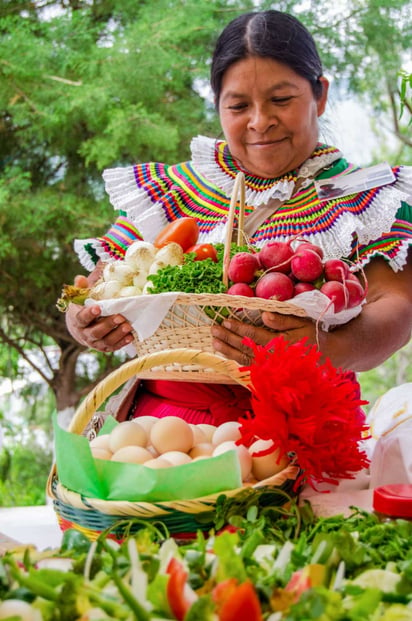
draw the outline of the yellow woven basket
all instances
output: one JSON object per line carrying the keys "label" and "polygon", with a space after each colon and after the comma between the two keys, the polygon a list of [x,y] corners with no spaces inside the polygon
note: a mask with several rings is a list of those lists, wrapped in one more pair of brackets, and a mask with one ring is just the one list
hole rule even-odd
{"label": "yellow woven basket", "polygon": [[[187,500],[179,500],[151,503],[147,502],[109,501],[93,498],[88,498],[63,486],[59,480],[57,468],[54,464],[49,475],[46,491],[52,500],[61,529],[74,528],[80,530],[91,539],[95,539],[103,531],[109,531],[116,539],[121,539],[125,532],[134,532],[150,523],[162,523],[170,534],[176,537],[186,537],[200,529],[206,533],[214,524],[216,504],[223,496],[230,498],[235,498],[250,504],[253,495],[259,496],[259,502],[279,506],[284,505],[289,496],[295,494],[295,482],[301,472],[296,465],[290,464],[283,470],[269,479],[251,485],[212,494],[204,497]],[[127,362],[114,371],[97,385],[80,405],[72,420],[69,431],[78,435],[83,434],[105,400],[125,382],[135,376],[141,378],[148,377],[153,367],[173,365],[177,366],[194,365],[198,367],[208,368],[210,372],[229,379],[248,388],[249,374],[240,371],[238,364],[208,352],[189,349],[175,349],[150,354]],[[203,381],[200,373],[198,381]]]}
{"label": "yellow woven basket", "polygon": [[[261,317],[262,310],[301,317],[307,317],[306,311],[293,303],[227,294],[211,294],[179,293],[162,322],[151,336],[139,341],[137,335],[134,342],[138,355],[144,355],[163,350],[187,348],[213,352],[211,326],[227,318],[234,318],[258,326],[264,326]],[[245,186],[243,173],[238,173],[235,181],[230,204],[224,247],[223,270],[223,285],[228,286],[228,273],[235,218],[237,213],[236,241],[239,246],[247,241],[244,232]],[[191,368],[184,368],[188,380],[188,374],[201,373],[208,375],[208,370],[192,365]],[[153,371],[157,378],[163,377],[162,371],[166,371],[168,378],[171,370],[157,366]],[[223,380],[215,377],[212,381],[218,382]],[[203,377],[201,381],[209,381],[207,377]]]}

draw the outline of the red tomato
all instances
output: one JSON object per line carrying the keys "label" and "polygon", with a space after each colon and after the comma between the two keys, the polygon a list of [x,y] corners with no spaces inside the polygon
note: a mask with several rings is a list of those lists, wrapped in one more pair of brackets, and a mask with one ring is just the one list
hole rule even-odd
{"label": "red tomato", "polygon": [[253,586],[250,581],[246,581],[237,586],[235,579],[228,579],[221,584],[216,586],[213,592],[213,598],[216,602],[218,607],[218,617],[219,621],[263,621],[259,599]]}
{"label": "red tomato", "polygon": [[187,573],[183,565],[177,560],[177,559],[172,558],[167,567],[167,573],[170,575],[167,583],[167,599],[171,610],[175,618],[179,621],[183,621],[184,617],[191,606],[197,598],[196,594],[187,583]]}
{"label": "red tomato", "polygon": [[196,255],[195,260],[203,260],[207,258],[211,258],[215,263],[218,260],[216,248],[213,245],[208,243],[203,244],[197,244],[190,247],[184,252],[189,253],[195,253]]}
{"label": "red tomato", "polygon": [[198,225],[195,218],[187,217],[183,217],[171,222],[162,229],[155,239],[153,243],[155,247],[160,248],[171,242],[177,242],[182,248],[185,251],[196,243],[199,233]]}
{"label": "red tomato", "polygon": [[219,610],[226,600],[232,597],[238,587],[238,582],[236,578],[229,578],[216,584],[217,585],[213,588],[212,595],[214,601],[217,605]]}

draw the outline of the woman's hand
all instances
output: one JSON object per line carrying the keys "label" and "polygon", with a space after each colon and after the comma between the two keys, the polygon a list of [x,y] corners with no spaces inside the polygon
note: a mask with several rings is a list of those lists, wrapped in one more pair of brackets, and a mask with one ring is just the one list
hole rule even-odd
{"label": "woman's hand", "polygon": [[66,314],[66,321],[68,329],[72,336],[81,344],[94,349],[105,352],[115,351],[132,342],[133,340],[132,328],[130,324],[122,315],[118,314],[107,316],[101,316],[101,310],[98,305],[88,306],[88,307],[71,304]]}
{"label": "woman's hand", "polygon": [[308,337],[308,343],[316,343],[317,337],[321,338],[321,331],[316,335],[316,324],[311,320],[298,317],[264,311],[261,316],[266,327],[258,327],[232,319],[225,320],[222,325],[216,325],[212,327],[213,346],[215,350],[226,357],[234,360],[243,365],[248,365],[251,360],[251,349],[241,342],[245,336],[250,337],[256,344],[265,345],[277,336],[284,336],[289,342],[294,343],[305,337]]}
{"label": "woman's hand", "polygon": [[[81,344],[94,349],[105,352],[115,351],[132,342],[133,340],[132,328],[130,324],[122,315],[118,314],[107,316],[101,316],[101,308],[97,305],[87,307],[74,304],[70,304],[66,316],[66,321],[67,327],[71,335]],[[76,276],[74,282],[75,286],[84,287],[92,286],[99,279],[103,265],[99,263],[95,270],[88,277],[82,276]]]}
{"label": "woman's hand", "polygon": [[403,269],[396,272],[380,257],[373,258],[364,268],[368,285],[367,301],[359,315],[347,323],[338,326],[328,332],[322,331],[315,321],[276,313],[262,312],[262,320],[268,328],[259,328],[233,320],[224,321],[222,326],[212,326],[213,345],[217,351],[243,365],[250,364],[250,349],[241,343],[244,336],[248,336],[260,345],[264,345],[277,335],[283,335],[289,342],[293,343],[308,336],[308,344],[316,344],[324,357],[328,357],[334,366],[361,372],[375,368],[408,343],[411,337],[412,327],[412,254],[410,250],[409,258]]}

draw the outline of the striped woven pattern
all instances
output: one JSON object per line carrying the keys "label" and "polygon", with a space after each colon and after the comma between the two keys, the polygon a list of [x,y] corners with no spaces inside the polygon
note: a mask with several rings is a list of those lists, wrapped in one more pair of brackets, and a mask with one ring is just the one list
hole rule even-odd
{"label": "striped woven pattern", "polygon": [[[244,487],[192,500],[157,503],[132,503],[115,501],[109,502],[85,498],[65,488],[54,477],[51,488],[54,508],[58,517],[59,524],[62,529],[75,528],[91,539],[97,538],[101,532],[108,530],[117,538],[121,539],[126,530],[133,533],[150,524],[163,524],[171,535],[194,534],[198,529],[206,532],[213,527],[216,503],[219,497],[233,498],[245,494],[245,499],[253,495],[256,488]],[[297,466],[290,465],[272,478],[270,485],[261,487],[258,500],[261,505],[282,506],[292,497],[296,495],[296,480],[301,472]]]}

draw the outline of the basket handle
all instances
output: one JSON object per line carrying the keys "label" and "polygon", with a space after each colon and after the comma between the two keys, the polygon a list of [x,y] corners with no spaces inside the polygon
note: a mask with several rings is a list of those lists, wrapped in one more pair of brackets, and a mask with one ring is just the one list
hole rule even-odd
{"label": "basket handle", "polygon": [[237,235],[237,245],[240,246],[242,242],[244,223],[245,197],[245,177],[243,172],[238,172],[236,176],[232,192],[229,210],[226,235],[224,245],[223,268],[223,283],[226,288],[228,287],[228,271],[230,260],[230,254],[234,219],[237,205],[238,195],[239,197],[239,213]]}
{"label": "basket handle", "polygon": [[69,431],[78,434],[82,433],[98,408],[114,391],[132,377],[157,366],[174,363],[192,365],[199,365],[205,368],[212,369],[220,374],[226,375],[245,387],[249,388],[249,373],[240,371],[240,366],[235,361],[224,358],[213,353],[194,349],[183,348],[166,350],[151,353],[141,357],[130,360],[119,367],[98,383],[82,402],[76,412],[69,426]]}

